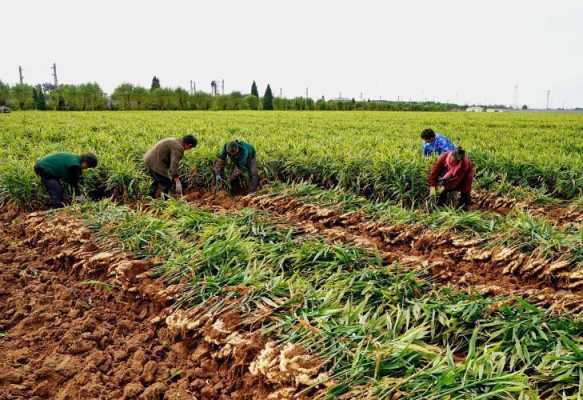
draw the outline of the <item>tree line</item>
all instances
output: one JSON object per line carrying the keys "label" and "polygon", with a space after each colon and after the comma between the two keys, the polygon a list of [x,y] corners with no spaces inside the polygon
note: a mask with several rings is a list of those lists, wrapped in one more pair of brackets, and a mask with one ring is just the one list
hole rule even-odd
{"label": "tree line", "polygon": [[266,87],[264,94],[260,96],[256,82],[252,83],[250,93],[246,94],[236,91],[223,95],[213,95],[200,91],[191,94],[182,88],[162,88],[159,80],[155,75],[149,88],[129,83],[120,84],[109,97],[96,82],[76,85],[60,85],[56,87],[49,84],[37,85],[19,84],[11,86],[0,81],[0,106],[7,106],[15,110],[60,110],[67,111],[130,110],[330,110],[338,111],[349,110],[394,111],[449,111],[464,108],[454,104],[430,102],[372,101],[373,100],[358,101],[354,99],[314,99],[302,97],[290,98],[274,97],[270,85]]}

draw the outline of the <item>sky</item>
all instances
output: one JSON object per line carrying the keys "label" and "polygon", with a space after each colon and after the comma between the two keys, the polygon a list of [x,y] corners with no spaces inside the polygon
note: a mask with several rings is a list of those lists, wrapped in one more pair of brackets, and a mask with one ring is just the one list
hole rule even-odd
{"label": "sky", "polygon": [[261,93],[270,83],[275,95],[290,97],[308,95],[314,98],[355,98],[450,101],[465,104],[483,103],[513,105],[518,84],[518,103],[544,108],[548,89],[552,107],[583,107],[583,0],[409,0],[405,1],[345,0],[219,0],[207,1],[185,0],[105,0],[95,1],[65,0],[15,0],[2,2],[0,9],[4,38],[0,55],[0,80],[13,84],[18,82],[18,66],[23,65],[25,83],[52,82],[50,66],[56,63],[60,83],[98,82],[108,94],[123,81],[149,87],[153,75],[157,75],[163,86],[189,88],[189,80],[194,80],[199,90],[210,91],[210,80],[225,80],[225,92],[238,91],[248,94],[252,80],[256,80]]}

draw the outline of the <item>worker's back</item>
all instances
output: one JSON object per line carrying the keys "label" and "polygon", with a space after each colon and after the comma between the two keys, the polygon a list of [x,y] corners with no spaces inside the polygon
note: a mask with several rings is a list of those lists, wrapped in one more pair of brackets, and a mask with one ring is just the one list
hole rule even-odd
{"label": "worker's back", "polygon": [[35,165],[47,175],[56,178],[68,178],[71,166],[81,168],[81,160],[80,156],[70,153],[63,152],[59,153],[56,153],[40,158]]}
{"label": "worker's back", "polygon": [[160,141],[144,155],[144,161],[147,167],[153,171],[161,175],[166,176],[171,165],[172,156],[173,154],[178,157],[181,158],[184,152],[181,142],[177,139],[173,138],[167,138]]}

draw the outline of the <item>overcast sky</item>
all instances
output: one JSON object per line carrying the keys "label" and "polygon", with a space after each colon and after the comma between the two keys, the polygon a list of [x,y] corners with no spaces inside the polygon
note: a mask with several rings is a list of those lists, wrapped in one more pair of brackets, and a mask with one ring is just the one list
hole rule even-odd
{"label": "overcast sky", "polygon": [[583,106],[583,0],[413,0],[391,1],[295,0],[286,2],[275,0],[202,1],[190,0],[105,0],[93,1],[67,0],[6,0],[0,6],[3,42],[0,52],[0,79],[9,83],[18,82],[18,64],[23,66],[25,83],[51,82],[50,65],[56,61],[60,83],[98,82],[109,94],[119,83],[126,82],[149,86],[153,74],[159,76],[162,86],[188,88],[192,78],[199,88],[209,92],[211,79],[225,79],[225,92],[234,90],[248,92],[252,80],[257,80],[261,93],[269,82],[277,96],[281,87],[285,97],[304,95],[307,87],[311,97],[355,97],[393,99],[424,99],[512,104],[516,83],[520,105],[545,106],[546,90],[551,90],[551,106]]}

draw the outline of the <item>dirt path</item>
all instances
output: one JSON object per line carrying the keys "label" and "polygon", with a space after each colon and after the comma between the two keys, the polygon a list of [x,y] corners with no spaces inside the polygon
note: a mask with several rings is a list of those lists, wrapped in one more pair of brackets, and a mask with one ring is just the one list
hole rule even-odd
{"label": "dirt path", "polygon": [[[263,337],[256,328],[261,319],[256,316],[250,321],[243,319],[235,301],[228,307],[217,307],[216,299],[188,311],[178,310],[169,307],[181,291],[181,286],[165,286],[151,276],[150,270],[159,260],[137,260],[120,251],[103,251],[83,224],[64,214],[49,218],[46,214],[28,214],[8,223],[12,216],[5,213],[5,220],[0,222],[0,373],[0,399],[263,399],[284,399],[326,379],[326,374],[320,372],[321,362],[291,344],[277,345]],[[314,398],[315,389],[297,398]],[[290,364],[303,369],[296,371]]]}
{"label": "dirt path", "polygon": [[578,312],[583,311],[583,276],[578,272],[569,271],[569,264],[559,259],[551,263],[532,255],[528,256],[509,248],[484,249],[480,242],[408,225],[387,226],[367,219],[359,212],[340,214],[333,210],[313,205],[306,205],[295,199],[284,196],[260,195],[232,198],[222,193],[215,194],[196,192],[188,195],[187,200],[198,206],[220,211],[250,207],[268,211],[275,221],[284,224],[292,224],[306,232],[320,234],[332,241],[347,242],[377,250],[387,262],[397,262],[412,268],[429,270],[438,281],[493,295],[519,295],[535,303],[552,307],[556,312],[571,311]]}

